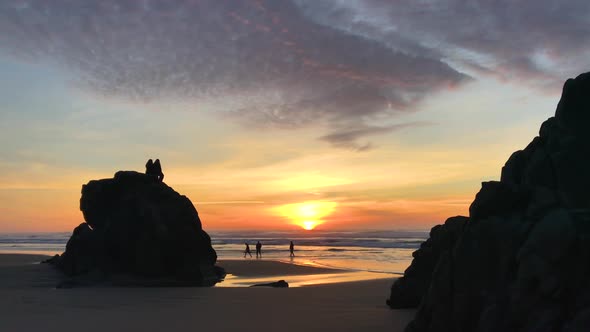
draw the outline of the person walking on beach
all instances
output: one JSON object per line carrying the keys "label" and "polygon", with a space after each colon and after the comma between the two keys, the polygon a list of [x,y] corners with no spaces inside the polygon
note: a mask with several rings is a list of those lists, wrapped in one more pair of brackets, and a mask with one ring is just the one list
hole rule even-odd
{"label": "person walking on beach", "polygon": [[251,257],[252,257],[249,245],[248,243],[245,243],[245,247],[244,256],[245,259],[247,254]]}
{"label": "person walking on beach", "polygon": [[256,256],[257,258],[261,258],[262,257],[261,250],[262,245],[259,240],[256,245]]}
{"label": "person walking on beach", "polygon": [[290,250],[290,257],[295,257],[294,252],[294,245],[293,241],[290,241],[289,252]]}

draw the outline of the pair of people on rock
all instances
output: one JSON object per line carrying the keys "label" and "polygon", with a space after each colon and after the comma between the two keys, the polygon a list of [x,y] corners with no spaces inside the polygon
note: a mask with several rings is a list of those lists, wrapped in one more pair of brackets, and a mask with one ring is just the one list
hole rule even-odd
{"label": "pair of people on rock", "polygon": [[146,175],[156,176],[155,177],[159,180],[157,181],[163,182],[164,175],[162,171],[161,165],[159,159],[156,159],[155,162],[150,159],[149,159],[146,164]]}

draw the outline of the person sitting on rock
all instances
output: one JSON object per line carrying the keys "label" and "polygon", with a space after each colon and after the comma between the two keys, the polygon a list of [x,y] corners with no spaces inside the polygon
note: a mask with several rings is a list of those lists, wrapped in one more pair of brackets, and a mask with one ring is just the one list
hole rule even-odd
{"label": "person sitting on rock", "polygon": [[153,175],[153,170],[154,164],[152,160],[153,159],[149,159],[146,164],[145,166],[146,168],[145,174],[148,175]]}
{"label": "person sitting on rock", "polygon": [[160,182],[163,182],[164,176],[159,159],[156,159],[153,165],[153,175],[155,175]]}

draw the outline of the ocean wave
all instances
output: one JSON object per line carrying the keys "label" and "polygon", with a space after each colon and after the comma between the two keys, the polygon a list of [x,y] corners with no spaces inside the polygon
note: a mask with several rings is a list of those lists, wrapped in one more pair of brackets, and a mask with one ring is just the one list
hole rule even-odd
{"label": "ocean wave", "polygon": [[[247,242],[251,244],[260,241],[265,245],[278,246],[288,246],[291,240],[298,246],[338,247],[383,248],[417,248],[429,235],[425,232],[402,232],[397,231],[380,233],[370,232],[324,232],[312,235],[292,232],[260,232],[256,233],[244,232],[231,233],[227,232],[220,233],[210,232],[213,246],[234,245],[239,245]],[[71,233],[33,233],[31,234],[6,234],[0,235],[0,246],[11,244],[34,245],[44,244],[52,246],[65,246]]]}
{"label": "ocean wave", "polygon": [[[293,241],[296,246],[320,246],[343,247],[385,248],[418,248],[425,239],[414,239],[410,240],[402,239],[377,239],[363,240],[351,238],[346,239],[294,239]],[[256,238],[252,239],[238,238],[240,239],[230,238],[217,238],[212,240],[212,245],[232,245],[243,244],[246,242],[250,244],[260,241],[264,245],[289,245],[289,241],[282,239],[276,239],[270,238],[262,239]]]}

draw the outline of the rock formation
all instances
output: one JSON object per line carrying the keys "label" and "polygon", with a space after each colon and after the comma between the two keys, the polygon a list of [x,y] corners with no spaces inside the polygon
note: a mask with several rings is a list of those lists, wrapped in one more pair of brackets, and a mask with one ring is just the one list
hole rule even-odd
{"label": "rock formation", "polygon": [[218,281],[223,273],[222,269],[215,267],[216,253],[212,247],[210,237],[202,228],[198,214],[191,201],[152,176],[130,171],[120,171],[111,179],[94,180],[83,186],[80,207],[86,221],[75,228],[63,254],[51,259],[50,263],[55,265],[68,276],[81,280],[131,285],[191,285],[198,286],[211,285]]}
{"label": "rock formation", "polygon": [[414,254],[414,260],[403,276],[394,283],[388,304],[393,308],[414,306],[419,302],[419,308],[415,318],[406,328],[406,332],[517,331],[587,331],[590,324],[590,72],[566,81],[555,115],[543,123],[538,136],[523,150],[513,153],[502,169],[501,181],[484,182],[469,210],[469,218],[452,218],[443,225],[435,226],[429,239]]}
{"label": "rock formation", "polygon": [[282,288],[288,288],[289,286],[289,284],[284,280],[280,280],[276,282],[266,283],[256,284],[249,286],[252,287],[263,287]]}
{"label": "rock formation", "polygon": [[391,300],[387,300],[387,304],[396,309],[417,307],[420,303],[430,283],[432,274],[436,263],[439,259],[440,255],[450,250],[454,245],[463,230],[468,218],[461,216],[457,216],[448,219],[444,225],[437,225],[431,229],[429,239],[421,244],[419,249],[415,251],[412,255],[414,259],[412,263],[406,270],[403,277],[397,280],[392,287],[391,294]]}

